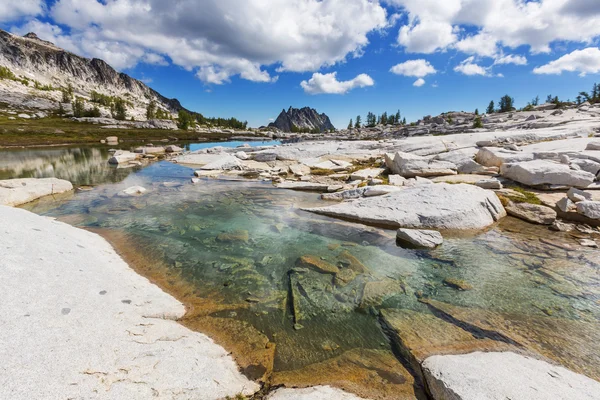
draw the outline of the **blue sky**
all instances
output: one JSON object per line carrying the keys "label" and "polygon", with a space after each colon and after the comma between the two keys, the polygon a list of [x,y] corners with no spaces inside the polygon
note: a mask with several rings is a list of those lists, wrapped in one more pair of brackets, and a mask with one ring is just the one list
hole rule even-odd
{"label": "blue sky", "polygon": [[[451,110],[483,110],[489,102],[509,93],[521,107],[538,94],[543,101],[548,94],[574,99],[579,91],[590,90],[600,71],[600,2],[593,0],[546,0],[525,2],[517,0],[448,0],[442,3],[432,0],[271,0],[249,0],[243,3],[232,0],[175,0],[169,3],[153,0],[58,0],[50,2],[23,0],[17,4],[10,0],[0,0],[0,26],[20,35],[33,30],[41,37],[82,55],[102,58],[117,68],[145,82],[166,96],[178,98],[184,106],[209,116],[234,116],[256,126],[265,125],[284,108],[309,106],[328,114],[338,128],[345,127],[350,119],[368,112],[400,111],[409,121]],[[400,63],[396,74],[389,70]],[[421,86],[413,86],[420,78],[424,81]]]}

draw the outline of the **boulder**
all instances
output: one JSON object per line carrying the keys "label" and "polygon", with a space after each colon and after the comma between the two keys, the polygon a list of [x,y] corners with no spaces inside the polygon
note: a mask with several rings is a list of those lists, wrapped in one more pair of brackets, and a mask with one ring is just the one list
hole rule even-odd
{"label": "boulder", "polygon": [[587,144],[586,150],[590,150],[592,151],[596,150],[600,150],[600,141],[593,141]]}
{"label": "boulder", "polygon": [[378,185],[374,186],[368,186],[364,192],[364,197],[373,197],[385,195],[402,190],[404,189],[401,187],[389,185]]}
{"label": "boulder", "polygon": [[299,190],[312,191],[327,192],[330,186],[331,185],[325,184],[316,183],[308,182],[300,182],[286,181],[276,185],[276,187],[282,189]]}
{"label": "boulder", "polygon": [[118,137],[114,136],[109,136],[111,137],[106,137],[106,144],[111,145],[118,145],[119,142]]}
{"label": "boulder", "polygon": [[531,153],[517,152],[504,149],[492,148],[486,148],[479,149],[475,161],[480,164],[487,167],[500,167],[506,163],[512,163],[526,161],[530,161],[534,159],[534,155]]}
{"label": "boulder", "polygon": [[441,161],[432,159],[428,159],[410,153],[398,152],[395,156],[392,171],[395,174],[401,175],[406,178],[423,177],[435,176],[456,175],[457,173],[457,167],[455,164],[448,161]]}
{"label": "boulder", "polygon": [[166,147],[165,150],[168,153],[179,153],[183,151],[184,150],[180,147],[175,145],[170,145]]}
{"label": "boulder", "polygon": [[439,246],[443,243],[443,237],[439,232],[431,230],[426,230],[406,229],[402,228],[397,231],[397,242],[404,247],[432,249]]}
{"label": "boulder", "polygon": [[593,197],[591,193],[588,193],[581,190],[575,188],[571,188],[567,193],[567,196],[572,202],[577,203],[583,201],[591,201]]}
{"label": "boulder", "polygon": [[369,169],[365,169],[357,171],[351,174],[350,179],[353,180],[366,180],[370,178],[375,178],[379,176],[385,172],[385,169],[381,168],[371,168]]}
{"label": "boulder", "polygon": [[555,365],[511,352],[476,352],[463,355],[438,355],[427,358],[422,365],[422,370],[433,399],[472,400],[490,399],[565,400],[577,399],[586,400],[600,400],[600,383],[592,379]]}
{"label": "boulder", "polygon": [[247,153],[243,151],[240,151],[235,153],[235,157],[236,157],[241,160],[248,160],[250,157]]}
{"label": "boulder", "polygon": [[393,228],[437,229],[444,230],[471,230],[484,228],[504,217],[506,213],[500,201],[494,192],[482,189],[473,185],[461,184],[454,185],[442,183],[432,184],[407,188],[385,196],[359,199],[330,206],[305,209],[310,212]]}
{"label": "boulder", "polygon": [[569,163],[568,164],[572,166],[570,167],[576,166],[578,170],[582,170],[593,174],[596,175],[600,172],[600,163],[591,160],[585,159],[575,159],[577,160],[573,160]]}
{"label": "boulder", "polygon": [[67,192],[73,190],[73,186],[69,181],[52,178],[44,178],[42,179],[30,178],[24,179],[0,180],[0,205],[11,206],[18,206],[32,201],[45,196]]}
{"label": "boulder", "polygon": [[229,155],[223,155],[223,156],[214,161],[209,163],[205,165],[200,168],[202,170],[242,170],[242,165],[240,161],[237,157]]}
{"label": "boulder", "polygon": [[277,154],[273,153],[256,153],[254,156],[254,160],[260,162],[271,162],[276,161],[277,157]]}
{"label": "boulder", "polygon": [[160,147],[149,146],[145,147],[139,147],[134,150],[135,153],[142,154],[154,154],[152,155],[164,154],[166,150],[165,149],[164,147]]}
{"label": "boulder", "polygon": [[310,175],[311,171],[310,167],[307,166],[302,164],[294,164],[289,167],[290,170],[294,175],[299,176]]}
{"label": "boulder", "polygon": [[557,213],[552,209],[545,206],[526,203],[517,203],[511,202],[508,206],[504,207],[509,215],[510,215],[535,224],[546,225],[552,225],[557,217]]}
{"label": "boulder", "polygon": [[113,155],[108,161],[109,164],[115,165],[127,163],[137,160],[139,156],[139,154],[134,153],[127,151],[117,150]]}
{"label": "boulder", "polygon": [[566,165],[544,160],[535,160],[533,161],[522,162],[511,164],[504,164],[501,168],[501,175],[512,180],[528,186],[538,186],[545,185],[562,186],[584,188],[592,184],[595,180],[595,176],[589,172],[572,170]]}
{"label": "boulder", "polygon": [[362,399],[352,394],[343,391],[339,389],[328,386],[314,386],[316,387],[311,387],[299,389],[289,388],[280,388],[269,394],[266,398],[266,400],[362,400]]}
{"label": "boulder", "polygon": [[139,186],[135,186],[127,188],[119,193],[119,197],[123,197],[140,196],[146,193],[147,191],[148,190],[143,187]]}
{"label": "boulder", "polygon": [[364,194],[368,187],[363,187],[361,188],[357,188],[343,191],[335,193],[331,193],[323,194],[321,197],[323,200],[338,201],[348,200],[361,198]]}
{"label": "boulder", "polygon": [[577,213],[585,216],[591,219],[597,220],[600,219],[600,201],[589,201],[585,200],[587,201],[582,201],[577,203]]}
{"label": "boulder", "polygon": [[404,186],[405,183],[407,179],[399,175],[389,175],[388,177],[389,183],[390,185],[397,186]]}
{"label": "boulder", "polygon": [[557,208],[564,213],[567,213],[576,210],[576,205],[567,197],[565,197],[557,202],[556,205]]}
{"label": "boulder", "polygon": [[498,190],[503,188],[503,186],[501,182],[497,179],[487,179],[485,180],[480,180],[475,183],[475,185],[481,188],[485,189]]}

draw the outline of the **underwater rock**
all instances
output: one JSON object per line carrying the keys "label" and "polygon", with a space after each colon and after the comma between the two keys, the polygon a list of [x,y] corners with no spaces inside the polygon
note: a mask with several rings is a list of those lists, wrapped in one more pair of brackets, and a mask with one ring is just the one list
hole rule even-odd
{"label": "underwater rock", "polygon": [[445,278],[443,281],[444,285],[456,289],[460,291],[465,291],[472,290],[473,286],[466,282],[462,280],[449,277],[451,278]]}
{"label": "underwater rock", "polygon": [[314,270],[320,273],[327,274],[332,274],[334,275],[340,272],[339,268],[323,260],[316,256],[310,255],[304,255],[297,260],[296,265],[302,268],[309,268]]}
{"label": "underwater rock", "polygon": [[381,305],[385,299],[403,291],[401,284],[399,282],[389,279],[378,281],[367,282],[364,287],[360,303],[360,309],[366,309],[369,307],[377,307]]}
{"label": "underwater rock", "polygon": [[520,203],[510,202],[505,208],[509,215],[519,218],[531,223],[543,225],[551,225],[557,219],[557,212],[548,207],[540,205],[525,203]]}
{"label": "underwater rock", "polygon": [[235,242],[243,242],[245,243],[249,241],[249,235],[248,231],[244,230],[238,230],[233,232],[223,233],[219,234],[216,239],[217,241],[222,242],[230,243]]}

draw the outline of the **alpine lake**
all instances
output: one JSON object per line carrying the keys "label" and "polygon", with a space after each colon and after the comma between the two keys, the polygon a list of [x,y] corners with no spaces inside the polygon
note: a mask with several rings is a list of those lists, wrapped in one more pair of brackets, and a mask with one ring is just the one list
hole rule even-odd
{"label": "alpine lake", "polygon": [[[208,335],[231,352],[245,374],[269,387],[329,384],[373,399],[425,398],[418,361],[430,354],[448,354],[490,349],[514,348],[524,353],[533,353],[595,379],[600,379],[600,250],[581,248],[570,234],[553,232],[509,217],[486,231],[445,237],[445,244],[433,251],[404,249],[396,245],[395,232],[306,213],[302,208],[322,204],[319,194],[277,189],[269,182],[208,179],[191,184],[194,169],[162,160],[143,167],[120,169],[108,166],[108,147],[86,146],[0,150],[0,179],[53,176],[71,181],[76,188],[73,193],[43,198],[22,208],[101,234],[134,269],[186,304],[188,311],[180,323]],[[132,186],[142,186],[149,191],[137,197],[122,196],[121,191]],[[185,146],[191,150],[218,145],[205,143]]]}

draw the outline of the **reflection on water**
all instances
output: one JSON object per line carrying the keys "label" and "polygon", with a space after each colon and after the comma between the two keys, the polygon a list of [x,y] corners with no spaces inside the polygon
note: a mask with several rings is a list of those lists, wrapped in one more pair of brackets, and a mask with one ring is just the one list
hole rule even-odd
{"label": "reflection on water", "polygon": [[108,147],[53,147],[51,148],[5,150],[0,151],[0,179],[29,178],[45,178],[54,177],[71,181],[74,186],[93,185],[110,182],[120,182],[134,170],[132,169],[118,168],[107,163],[109,157]]}
{"label": "reflection on water", "polygon": [[[544,229],[506,219],[504,229],[496,227],[474,238],[449,238],[441,248],[428,252],[396,248],[393,232],[333,220],[299,211],[299,207],[318,202],[315,194],[276,190],[269,184],[209,181],[194,185],[188,182],[193,170],[162,161],[128,175],[122,183],[101,185],[90,192],[79,193],[67,202],[54,202],[48,212],[48,200],[26,206],[32,210],[63,218],[76,225],[125,234],[129,249],[150,256],[193,287],[195,295],[202,300],[189,324],[223,339],[221,343],[263,343],[236,355],[252,359],[251,352],[261,353],[263,366],[256,360],[241,366],[255,378],[272,369],[281,379],[280,383],[298,382],[284,374],[290,371],[315,383],[320,377],[307,375],[312,365],[324,365],[323,376],[344,365],[347,380],[356,375],[367,382],[350,388],[382,398],[397,398],[408,376],[397,375],[403,367],[388,360],[395,359],[389,341],[379,325],[381,309],[409,310],[430,315],[432,309],[418,299],[427,298],[440,302],[446,311],[475,325],[494,322],[501,329],[514,329],[518,342],[596,379],[600,378],[600,302],[600,258],[595,251],[569,249],[559,243],[549,244]],[[133,185],[145,186],[150,192],[140,197],[118,197],[120,190]],[[264,361],[265,344],[261,340],[275,344],[272,361]],[[470,316],[473,311],[490,313],[485,321]],[[553,232],[552,240],[566,239]],[[352,370],[369,371],[362,376]]]}

